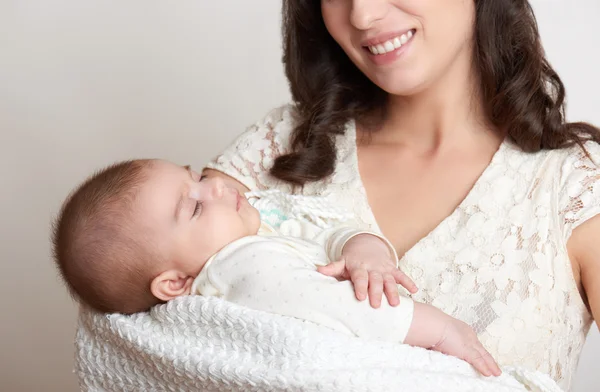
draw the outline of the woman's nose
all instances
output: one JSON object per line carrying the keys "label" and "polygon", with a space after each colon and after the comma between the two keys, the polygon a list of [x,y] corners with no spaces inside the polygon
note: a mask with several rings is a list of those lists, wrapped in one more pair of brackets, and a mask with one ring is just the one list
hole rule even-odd
{"label": "woman's nose", "polygon": [[350,18],[350,21],[353,26],[360,30],[366,30],[372,27],[375,22],[383,18],[385,11],[386,1],[378,0],[352,0],[352,6]]}

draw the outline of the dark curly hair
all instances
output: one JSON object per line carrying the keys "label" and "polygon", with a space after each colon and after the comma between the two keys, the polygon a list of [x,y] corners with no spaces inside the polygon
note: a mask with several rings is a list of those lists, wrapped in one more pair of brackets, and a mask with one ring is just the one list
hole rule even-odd
{"label": "dark curly hair", "polygon": [[[351,119],[367,124],[375,124],[369,129],[374,129],[383,118],[388,94],[370,81],[351,61],[327,31],[321,13],[320,0],[283,0],[283,59],[298,117],[292,139],[291,152],[277,158],[271,170],[272,176],[290,183],[300,185],[325,178],[334,172],[336,151],[332,135],[342,134],[346,123]],[[474,28],[474,62],[479,75],[485,113],[490,123],[499,129],[507,130],[508,137],[524,151],[533,152],[543,149],[557,149],[582,144],[589,139],[600,143],[600,129],[586,123],[566,123],[565,118],[565,89],[561,80],[546,58],[540,39],[536,19],[528,0],[475,0],[476,20]]]}

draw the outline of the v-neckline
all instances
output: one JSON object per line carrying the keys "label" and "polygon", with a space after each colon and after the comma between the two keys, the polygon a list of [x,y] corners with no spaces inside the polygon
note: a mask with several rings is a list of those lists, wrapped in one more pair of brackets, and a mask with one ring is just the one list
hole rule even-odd
{"label": "v-neckline", "polygon": [[[469,204],[475,189],[487,178],[493,167],[497,165],[500,156],[507,146],[508,142],[505,138],[500,144],[490,161],[473,184],[464,198],[449,215],[445,216],[437,225],[402,254],[399,259],[401,263],[412,253],[419,249],[430,238],[438,232],[452,220],[455,219],[456,215]],[[356,171],[355,175],[357,179],[359,192],[361,195],[361,202],[367,211],[367,215],[371,223],[376,231],[384,235],[379,225],[369,202],[366,188],[363,182],[359,167],[358,154],[357,134],[355,122],[351,119],[346,130],[346,135],[350,134],[350,138],[349,142],[353,144],[352,164]]]}

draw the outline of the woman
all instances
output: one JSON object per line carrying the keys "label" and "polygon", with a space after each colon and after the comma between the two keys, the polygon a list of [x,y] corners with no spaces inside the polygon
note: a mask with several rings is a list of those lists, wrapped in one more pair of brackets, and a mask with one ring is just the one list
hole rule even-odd
{"label": "woman", "polygon": [[[436,306],[473,326],[482,342],[500,364],[526,366],[549,374],[568,391],[593,315],[600,315],[600,241],[600,230],[600,171],[592,160],[600,161],[600,131],[587,123],[565,123],[563,111],[564,87],[544,56],[534,16],[527,0],[286,0],[283,7],[285,67],[295,105],[276,109],[238,138],[235,143],[209,165],[204,174],[222,176],[243,189],[277,188],[303,194],[334,194],[368,229],[379,230],[391,240],[402,257],[401,269],[412,278],[420,289],[413,298]],[[394,302],[394,283],[389,265],[337,266],[323,273],[352,277],[359,300],[368,296],[373,306],[378,306],[383,292]]]}

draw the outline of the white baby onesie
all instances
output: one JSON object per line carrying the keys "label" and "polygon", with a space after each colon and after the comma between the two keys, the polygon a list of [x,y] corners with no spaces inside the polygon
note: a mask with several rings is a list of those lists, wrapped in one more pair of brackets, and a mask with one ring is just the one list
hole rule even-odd
{"label": "white baby onesie", "polygon": [[[351,281],[340,281],[317,272],[316,267],[340,259],[344,244],[355,235],[367,232],[341,227],[324,230],[301,221],[291,219],[282,223],[278,231],[264,222],[258,235],[245,237],[226,246],[209,260],[193,284],[191,293],[207,296],[213,296],[254,309],[302,319],[326,326],[338,331],[365,338],[397,342],[403,342],[411,324],[413,315],[413,301],[401,295],[399,307],[391,307],[384,298],[380,308],[374,310],[367,300],[361,302],[356,299]],[[383,239],[396,259],[397,255],[389,242],[378,234],[368,232]]]}

